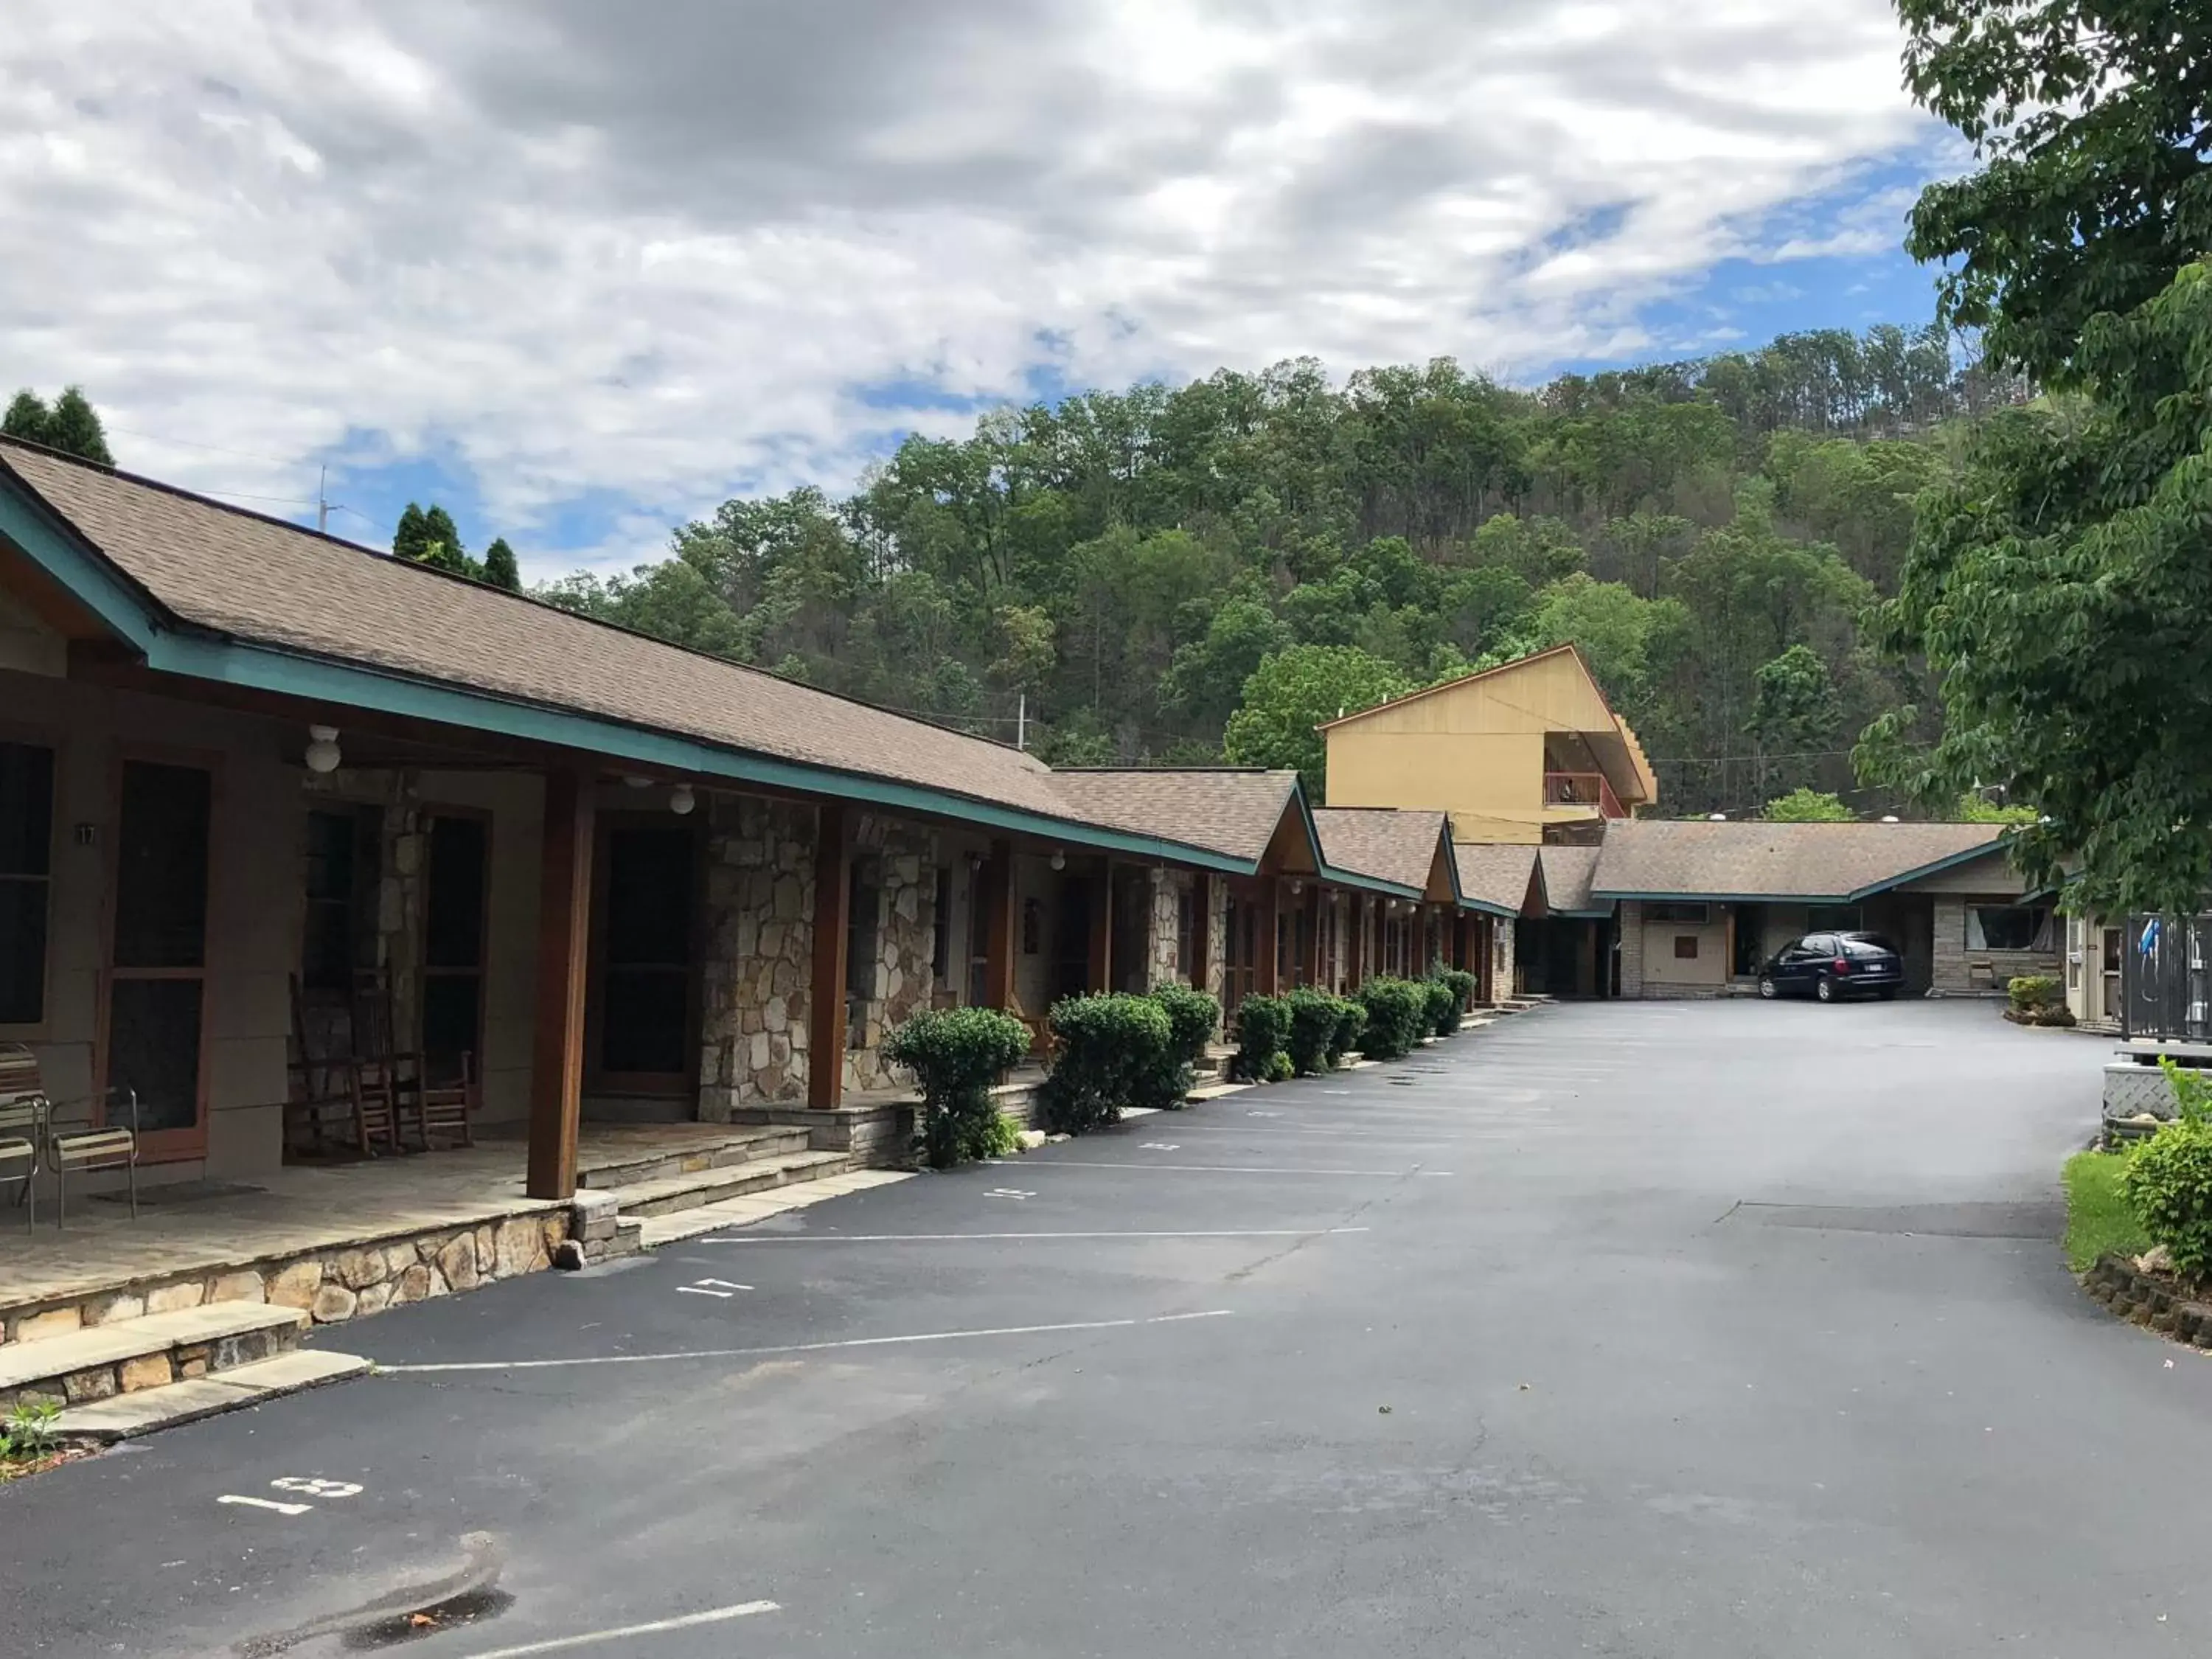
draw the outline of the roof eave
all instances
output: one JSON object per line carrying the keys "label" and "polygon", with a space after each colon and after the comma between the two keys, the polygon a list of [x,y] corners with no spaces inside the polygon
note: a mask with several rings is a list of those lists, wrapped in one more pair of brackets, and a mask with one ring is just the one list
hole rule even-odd
{"label": "roof eave", "polygon": [[1849,902],[1856,902],[1977,860],[2004,850],[2007,836],[2001,831],[1985,842],[1929,863],[1861,887],[1849,895]]}

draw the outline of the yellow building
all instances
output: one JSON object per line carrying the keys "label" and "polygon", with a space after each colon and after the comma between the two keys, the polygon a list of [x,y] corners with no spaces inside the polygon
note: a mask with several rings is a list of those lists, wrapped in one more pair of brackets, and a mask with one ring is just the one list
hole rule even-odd
{"label": "yellow building", "polygon": [[1629,817],[1657,800],[1657,781],[1632,730],[1611,708],[1577,648],[1563,646],[1342,717],[1321,727],[1327,744],[1327,800],[1331,806],[1443,808],[1449,813],[1455,842],[1527,844],[1595,839],[1607,819]]}

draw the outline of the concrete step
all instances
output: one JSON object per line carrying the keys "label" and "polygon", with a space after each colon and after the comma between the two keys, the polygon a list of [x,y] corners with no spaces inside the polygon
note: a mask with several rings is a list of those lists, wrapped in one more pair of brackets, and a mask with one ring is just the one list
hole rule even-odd
{"label": "concrete step", "polygon": [[1246,1091],[1255,1085],[1244,1083],[1218,1082],[1214,1083],[1201,1083],[1189,1091],[1186,1097],[1192,1103],[1201,1103]]}
{"label": "concrete step", "polygon": [[635,1156],[615,1161],[599,1161],[579,1176],[580,1184],[598,1190],[615,1189],[808,1151],[809,1132],[801,1127],[765,1126],[732,1128],[726,1136],[687,1146],[640,1149]]}
{"label": "concrete step", "polygon": [[773,1158],[750,1159],[742,1164],[666,1176],[658,1180],[634,1183],[615,1189],[620,1216],[639,1218],[665,1215],[782,1186],[841,1173],[850,1167],[850,1158],[844,1153],[799,1152]]}
{"label": "concrete step", "polygon": [[373,1363],[358,1356],[318,1350],[295,1350],[212,1374],[68,1407],[56,1419],[55,1428],[64,1437],[78,1443],[112,1443],[367,1373]]}
{"label": "concrete step", "polygon": [[777,1189],[643,1219],[640,1224],[641,1247],[653,1249],[708,1233],[742,1227],[778,1214],[875,1187],[914,1178],[912,1172],[869,1169],[855,1169]]}
{"label": "concrete step", "polygon": [[221,1302],[184,1310],[125,1319],[64,1334],[0,1346],[0,1410],[32,1398],[76,1405],[206,1376],[291,1350],[309,1321],[305,1310],[246,1302]]}

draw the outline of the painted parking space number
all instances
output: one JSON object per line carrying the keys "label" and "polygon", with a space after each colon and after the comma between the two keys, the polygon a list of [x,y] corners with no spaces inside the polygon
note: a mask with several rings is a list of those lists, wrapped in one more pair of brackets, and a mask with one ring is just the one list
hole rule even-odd
{"label": "painted parking space number", "polygon": [[1036,1195],[1035,1191],[1001,1188],[988,1190],[983,1195],[989,1198],[1007,1199],[1020,1201],[1024,1200]]}
{"label": "painted parking space number", "polygon": [[[286,1477],[274,1479],[269,1483],[272,1489],[322,1498],[351,1498],[365,1490],[361,1484],[313,1477]],[[309,1513],[314,1506],[311,1503],[284,1501],[248,1495],[224,1494],[216,1498],[219,1504],[264,1510],[288,1516],[295,1516]]]}
{"label": "painted parking space number", "polygon": [[1168,1143],[1152,1142],[1141,1144],[1141,1150],[1158,1150],[1166,1152],[1180,1151],[1180,1143]]}

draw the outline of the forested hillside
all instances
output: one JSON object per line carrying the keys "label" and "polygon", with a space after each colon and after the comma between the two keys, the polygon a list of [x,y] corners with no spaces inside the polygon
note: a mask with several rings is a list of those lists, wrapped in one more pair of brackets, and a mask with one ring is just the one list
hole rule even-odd
{"label": "forested hillside", "polygon": [[1747,811],[1799,786],[1852,791],[1848,747],[1872,715],[1919,696],[1906,669],[1876,659],[1860,635],[1863,608],[1894,588],[1917,490],[1945,469],[1954,429],[2018,390],[1957,366],[1943,333],[1885,329],[1785,336],[1761,350],[1511,389],[1449,362],[1362,371],[1339,386],[1310,361],[987,415],[965,441],[910,439],[846,500],[810,490],[736,501],[676,532],[672,557],[609,580],[579,575],[544,590],[555,601],[839,691],[1012,740],[1024,706],[1029,746],[1054,762],[1240,760],[1319,767],[1313,721],[1484,664],[1571,639],[1580,644],[1662,771],[1667,811]]}

